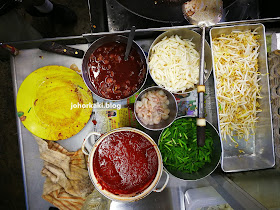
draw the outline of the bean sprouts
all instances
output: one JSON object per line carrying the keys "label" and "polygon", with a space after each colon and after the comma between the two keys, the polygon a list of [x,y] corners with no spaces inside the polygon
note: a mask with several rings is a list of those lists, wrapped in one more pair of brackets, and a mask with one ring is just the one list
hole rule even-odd
{"label": "bean sprouts", "polygon": [[250,140],[250,135],[254,135],[255,131],[255,124],[258,120],[257,112],[261,112],[259,101],[257,100],[261,98],[260,94],[261,86],[258,84],[260,72],[258,72],[258,52],[260,45],[258,41],[259,36],[256,31],[246,30],[248,31],[234,31],[227,35],[223,34],[219,37],[213,39],[213,50],[216,80],[217,97],[219,110],[219,119],[222,139],[226,140],[227,136],[235,143],[235,147],[239,147],[237,140],[242,139],[246,141]]}

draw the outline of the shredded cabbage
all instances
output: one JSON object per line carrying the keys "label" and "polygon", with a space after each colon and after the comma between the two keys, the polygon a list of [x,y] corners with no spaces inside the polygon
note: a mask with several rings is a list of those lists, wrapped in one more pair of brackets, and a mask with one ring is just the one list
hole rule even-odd
{"label": "shredded cabbage", "polygon": [[239,143],[235,140],[243,139],[247,142],[250,136],[255,134],[255,124],[258,120],[257,113],[261,111],[258,101],[261,97],[260,94],[261,86],[257,83],[260,79],[258,69],[258,58],[260,45],[258,41],[259,36],[256,31],[246,30],[248,31],[234,31],[228,35],[222,34],[220,37],[213,39],[213,50],[216,81],[217,97],[219,109],[219,119],[222,139],[226,140],[227,135],[237,148]]}

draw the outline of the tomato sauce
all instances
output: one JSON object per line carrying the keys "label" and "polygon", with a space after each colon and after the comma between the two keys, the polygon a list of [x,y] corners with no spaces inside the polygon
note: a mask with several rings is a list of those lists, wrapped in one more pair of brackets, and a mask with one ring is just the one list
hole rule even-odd
{"label": "tomato sauce", "polygon": [[89,59],[88,66],[89,73],[91,82],[96,90],[98,95],[107,99],[117,100],[125,98],[130,96],[134,94],[140,88],[144,81],[146,73],[145,61],[142,60],[140,56],[134,48],[132,47],[127,61],[124,60],[124,57],[126,48],[126,44],[118,42],[112,42],[103,45],[96,49],[91,55]]}
{"label": "tomato sauce", "polygon": [[149,140],[148,140],[143,136],[137,133],[129,131],[119,131],[106,136],[98,146],[93,157],[93,166],[94,174],[98,182],[102,187],[104,189],[114,194],[118,195],[120,194],[125,195],[137,193],[140,193],[150,185],[156,176],[158,168],[158,159],[156,150]]}

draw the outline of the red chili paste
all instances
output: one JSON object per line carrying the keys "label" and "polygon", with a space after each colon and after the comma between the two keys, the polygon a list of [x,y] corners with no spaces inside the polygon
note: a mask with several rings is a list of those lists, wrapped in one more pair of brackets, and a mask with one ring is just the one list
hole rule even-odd
{"label": "red chili paste", "polygon": [[88,64],[90,79],[93,85],[97,92],[97,94],[105,98],[114,100],[118,99],[122,99],[132,95],[139,89],[144,81],[144,78],[146,74],[146,69],[143,61],[140,56],[134,48],[132,47],[127,61],[124,60],[124,57],[126,48],[126,44],[118,42],[112,42],[103,45],[95,50],[91,55]]}
{"label": "red chili paste", "polygon": [[157,174],[158,166],[158,160],[156,150],[149,140],[137,133],[129,131],[119,131],[106,136],[98,146],[93,157],[93,166],[94,174],[98,182],[102,187],[104,189],[114,194],[132,194],[141,192],[151,184]]}

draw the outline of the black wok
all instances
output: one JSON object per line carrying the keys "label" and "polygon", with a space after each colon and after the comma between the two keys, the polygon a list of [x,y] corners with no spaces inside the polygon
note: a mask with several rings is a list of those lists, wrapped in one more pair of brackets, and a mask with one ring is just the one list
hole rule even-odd
{"label": "black wok", "polygon": [[179,23],[184,22],[188,24],[186,20],[184,18],[182,11],[182,4],[187,1],[185,0],[116,0],[116,1],[128,10],[133,13],[139,16],[149,19],[162,22],[173,23]]}

